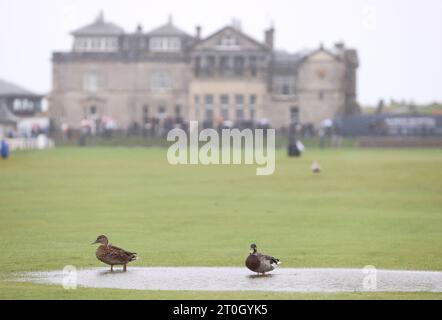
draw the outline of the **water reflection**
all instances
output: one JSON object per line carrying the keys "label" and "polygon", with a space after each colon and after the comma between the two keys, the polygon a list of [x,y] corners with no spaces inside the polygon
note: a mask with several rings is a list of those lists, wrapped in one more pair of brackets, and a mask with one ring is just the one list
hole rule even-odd
{"label": "water reflection", "polygon": [[[191,290],[214,291],[258,291],[301,292],[344,292],[365,291],[363,269],[307,269],[279,268],[265,275],[258,275],[249,271],[245,268],[224,267],[131,267],[125,272],[116,268],[113,273],[107,268],[77,269],[77,276],[78,286],[83,287],[147,290]],[[410,292],[422,291],[435,292],[442,292],[442,272],[408,271],[377,270],[375,291]],[[33,272],[20,274],[16,281],[27,281],[36,283],[63,284],[63,271],[50,271],[48,272]]]}

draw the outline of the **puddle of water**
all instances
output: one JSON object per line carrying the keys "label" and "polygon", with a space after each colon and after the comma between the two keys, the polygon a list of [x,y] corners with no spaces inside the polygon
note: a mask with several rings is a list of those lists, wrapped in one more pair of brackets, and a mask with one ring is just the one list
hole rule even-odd
{"label": "puddle of water", "polygon": [[[78,286],[85,287],[145,290],[192,290],[215,291],[265,291],[288,292],[345,292],[364,291],[364,280],[366,276],[362,269],[310,269],[280,268],[265,276],[257,276],[244,268],[228,267],[129,267],[126,273],[118,271],[111,273],[105,268],[77,269],[77,280]],[[371,287],[370,291],[405,292],[442,292],[442,272],[430,271],[414,271],[376,270],[376,288]],[[55,284],[63,285],[63,271],[49,271],[47,272],[39,272],[21,273],[16,280],[37,283]]]}

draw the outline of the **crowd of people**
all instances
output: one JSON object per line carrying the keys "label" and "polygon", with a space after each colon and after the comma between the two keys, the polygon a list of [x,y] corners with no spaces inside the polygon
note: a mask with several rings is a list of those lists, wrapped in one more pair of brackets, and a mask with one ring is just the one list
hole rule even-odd
{"label": "crowd of people", "polygon": [[[115,120],[108,116],[102,116],[102,117],[86,118],[81,121],[78,139],[80,145],[85,144],[88,137],[98,136],[108,138],[116,135],[121,136],[165,137],[170,130],[177,128],[188,130],[189,122],[185,121],[179,117],[149,118],[144,119],[144,123],[133,121],[124,129],[118,126]],[[298,149],[303,147],[300,139],[310,139],[318,136],[320,148],[324,148],[328,146],[337,147],[341,145],[342,140],[340,128],[337,122],[325,118],[317,129],[311,124],[292,123],[289,127],[278,130],[278,133],[283,136],[287,136],[289,140],[289,145],[298,145]],[[248,128],[253,129],[267,129],[271,128],[271,123],[266,119],[261,119],[255,122],[248,121],[236,122],[220,119],[215,119],[212,121],[204,121],[199,123],[200,129],[211,128],[219,130],[237,128],[241,130]],[[70,140],[74,132],[67,123],[61,123],[61,130],[64,140]]]}

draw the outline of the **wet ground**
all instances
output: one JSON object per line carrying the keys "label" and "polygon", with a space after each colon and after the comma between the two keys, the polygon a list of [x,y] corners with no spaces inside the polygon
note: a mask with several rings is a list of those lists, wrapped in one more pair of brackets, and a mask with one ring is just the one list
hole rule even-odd
{"label": "wet ground", "polygon": [[67,281],[72,281],[76,277],[78,286],[84,287],[147,290],[194,290],[217,291],[270,291],[293,292],[344,292],[363,291],[416,292],[420,291],[431,292],[442,292],[442,272],[414,271],[378,270],[369,274],[362,269],[309,269],[279,268],[264,276],[258,276],[244,268],[223,267],[129,267],[125,274],[120,269],[112,273],[106,268],[78,269],[75,274],[58,271],[21,273],[15,280],[20,281],[61,285]]}

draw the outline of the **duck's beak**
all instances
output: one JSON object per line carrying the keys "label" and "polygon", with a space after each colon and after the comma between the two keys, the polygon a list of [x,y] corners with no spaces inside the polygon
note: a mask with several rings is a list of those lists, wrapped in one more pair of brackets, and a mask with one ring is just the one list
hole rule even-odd
{"label": "duck's beak", "polygon": [[254,249],[251,248],[249,251],[250,254],[253,254],[254,253]]}
{"label": "duck's beak", "polygon": [[95,240],[95,241],[90,244],[92,245],[98,243],[98,240]]}

